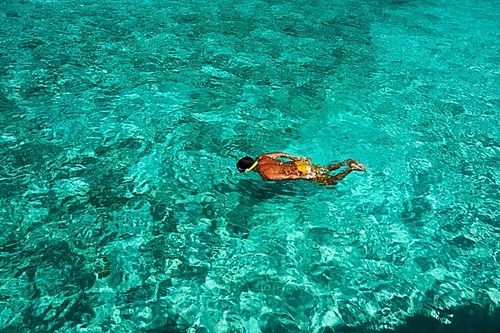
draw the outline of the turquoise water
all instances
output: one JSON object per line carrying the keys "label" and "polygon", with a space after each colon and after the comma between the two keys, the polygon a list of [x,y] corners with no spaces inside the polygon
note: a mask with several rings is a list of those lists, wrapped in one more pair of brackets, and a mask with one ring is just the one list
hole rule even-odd
{"label": "turquoise water", "polygon": [[[0,5],[0,220],[0,332],[328,332],[403,331],[409,327],[458,332],[497,332],[500,328],[500,188],[500,3],[496,1],[278,1],[193,1],[1,0]],[[301,181],[280,183],[264,182],[255,174],[239,174],[234,165],[240,157],[276,151],[311,157],[320,165],[353,157],[367,165],[367,173],[353,173],[332,189]]]}

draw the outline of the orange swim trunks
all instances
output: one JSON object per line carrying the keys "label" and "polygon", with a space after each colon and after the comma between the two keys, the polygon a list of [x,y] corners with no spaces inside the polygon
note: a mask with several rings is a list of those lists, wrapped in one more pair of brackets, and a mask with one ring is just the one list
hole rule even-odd
{"label": "orange swim trunks", "polygon": [[304,176],[304,178],[326,183],[328,178],[328,170],[304,160],[299,160],[294,162],[299,173]]}

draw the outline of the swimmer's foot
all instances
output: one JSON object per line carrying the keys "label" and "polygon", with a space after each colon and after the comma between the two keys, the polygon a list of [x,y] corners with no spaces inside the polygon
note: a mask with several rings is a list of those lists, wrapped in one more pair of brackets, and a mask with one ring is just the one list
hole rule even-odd
{"label": "swimmer's foot", "polygon": [[366,166],[355,160],[350,159],[349,161],[348,159],[349,167],[350,169],[356,171],[364,171],[366,170]]}

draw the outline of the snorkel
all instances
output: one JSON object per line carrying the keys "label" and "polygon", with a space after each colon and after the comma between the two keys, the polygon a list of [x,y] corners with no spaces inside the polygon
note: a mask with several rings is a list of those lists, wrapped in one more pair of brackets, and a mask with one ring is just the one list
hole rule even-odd
{"label": "snorkel", "polygon": [[259,161],[257,160],[256,160],[251,167],[245,170],[245,172],[249,172],[251,171],[258,165]]}

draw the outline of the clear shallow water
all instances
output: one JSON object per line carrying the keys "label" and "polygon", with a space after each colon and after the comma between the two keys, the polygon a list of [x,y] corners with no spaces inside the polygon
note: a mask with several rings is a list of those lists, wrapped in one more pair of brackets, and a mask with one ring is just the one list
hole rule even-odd
{"label": "clear shallow water", "polygon": [[[498,328],[499,277],[500,89],[500,5],[497,1],[456,3],[412,1],[262,2],[88,1],[2,1],[0,15],[0,107],[1,140],[0,327],[4,332],[325,332],[349,330],[402,330],[413,324],[457,331],[483,323],[482,332]],[[311,157],[320,164],[353,157],[367,164],[368,172],[352,174],[332,190],[305,182],[265,183],[255,175],[240,175],[233,166],[240,157],[278,150]]]}

